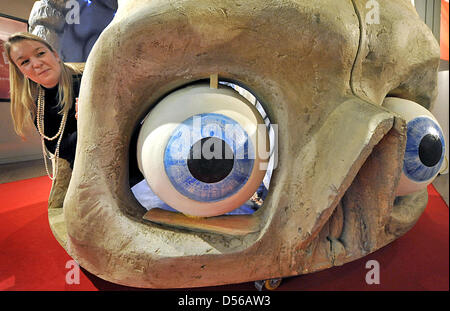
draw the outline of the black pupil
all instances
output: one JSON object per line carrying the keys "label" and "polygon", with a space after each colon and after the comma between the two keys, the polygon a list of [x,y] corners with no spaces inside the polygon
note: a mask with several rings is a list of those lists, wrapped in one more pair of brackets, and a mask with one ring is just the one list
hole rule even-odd
{"label": "black pupil", "polygon": [[187,162],[188,168],[193,177],[205,183],[215,183],[224,179],[232,170],[234,163],[234,157],[233,152],[226,142],[216,137],[207,137],[196,142],[190,149],[190,156]]}
{"label": "black pupil", "polygon": [[428,167],[432,167],[436,165],[440,161],[442,154],[442,144],[440,139],[437,135],[428,134],[423,137],[420,143],[419,148],[419,157],[421,161],[424,165]]}

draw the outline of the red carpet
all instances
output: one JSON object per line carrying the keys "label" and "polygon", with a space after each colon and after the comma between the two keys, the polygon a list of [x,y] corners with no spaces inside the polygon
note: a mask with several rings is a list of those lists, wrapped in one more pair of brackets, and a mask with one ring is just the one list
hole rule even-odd
{"label": "red carpet", "polygon": [[[367,291],[412,291],[449,290],[449,211],[447,206],[431,184],[428,189],[429,193],[429,203],[424,213],[413,229],[391,244],[366,257],[339,267],[307,275],[284,279],[278,290],[325,291]],[[62,291],[95,290],[134,290],[130,288],[109,283],[92,275],[85,270],[81,270],[79,284],[66,284],[66,275],[71,271],[72,266],[65,267],[71,258],[54,238],[49,227],[47,215],[47,200],[51,184],[47,176],[9,183],[0,184],[0,290],[14,291],[19,290]],[[365,267],[368,260],[377,260],[380,265],[380,285],[368,285],[365,281],[366,273],[370,270]],[[254,284],[251,282],[242,284],[206,288],[202,290],[255,290]]]}

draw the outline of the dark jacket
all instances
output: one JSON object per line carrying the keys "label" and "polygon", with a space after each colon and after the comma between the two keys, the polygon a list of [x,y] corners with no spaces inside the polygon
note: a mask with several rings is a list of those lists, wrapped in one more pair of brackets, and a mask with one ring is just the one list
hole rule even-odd
{"label": "dark jacket", "polygon": [[[65,159],[70,163],[70,167],[73,168],[77,139],[77,121],[75,117],[75,100],[79,93],[81,80],[81,75],[73,76],[73,105],[69,111],[59,150],[59,157]],[[50,89],[43,88],[45,92],[44,128],[45,136],[52,137],[58,132],[62,119],[62,114],[59,113],[61,108],[58,106],[59,100],[58,85]],[[51,141],[45,140],[45,145],[48,151],[54,154],[55,152],[58,139]],[[37,117],[34,122],[37,129]]]}

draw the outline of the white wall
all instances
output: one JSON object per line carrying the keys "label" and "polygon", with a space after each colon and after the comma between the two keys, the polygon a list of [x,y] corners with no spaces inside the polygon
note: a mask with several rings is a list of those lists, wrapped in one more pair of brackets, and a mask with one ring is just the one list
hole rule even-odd
{"label": "white wall", "polygon": [[445,149],[446,157],[446,161],[444,161],[443,168],[445,167],[447,162],[447,168],[440,173],[444,174],[448,174],[449,170],[448,166],[449,154],[449,98],[449,71],[440,71],[438,77],[438,83],[439,93],[433,109],[430,110],[438,121],[444,133],[445,138],[446,142],[446,151]]}
{"label": "white wall", "polygon": [[30,13],[34,3],[37,0],[0,0],[0,13],[16,17],[23,19],[28,20]]}
{"label": "white wall", "polygon": [[0,102],[0,164],[32,160],[42,158],[42,149],[40,139],[36,130],[32,129],[25,142],[20,137],[15,134],[10,113],[10,102]]}

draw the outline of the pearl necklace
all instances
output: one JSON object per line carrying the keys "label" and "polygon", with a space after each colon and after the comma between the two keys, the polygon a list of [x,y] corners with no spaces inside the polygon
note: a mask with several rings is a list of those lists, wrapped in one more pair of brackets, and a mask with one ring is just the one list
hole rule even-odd
{"label": "pearl necklace", "polygon": [[[41,139],[43,153],[45,166],[48,177],[49,177],[53,182],[57,175],[58,169],[59,149],[63,134],[68,114],[67,110],[63,116],[59,129],[55,136],[51,137],[46,136],[44,130],[44,122],[45,100],[45,94],[43,89],[39,86],[38,100],[37,115],[37,126]],[[45,140],[52,141],[58,138],[54,156],[55,161],[53,169],[53,176],[50,175],[48,168],[47,161],[47,157],[51,160],[53,156],[48,156],[47,150],[45,146]]]}

